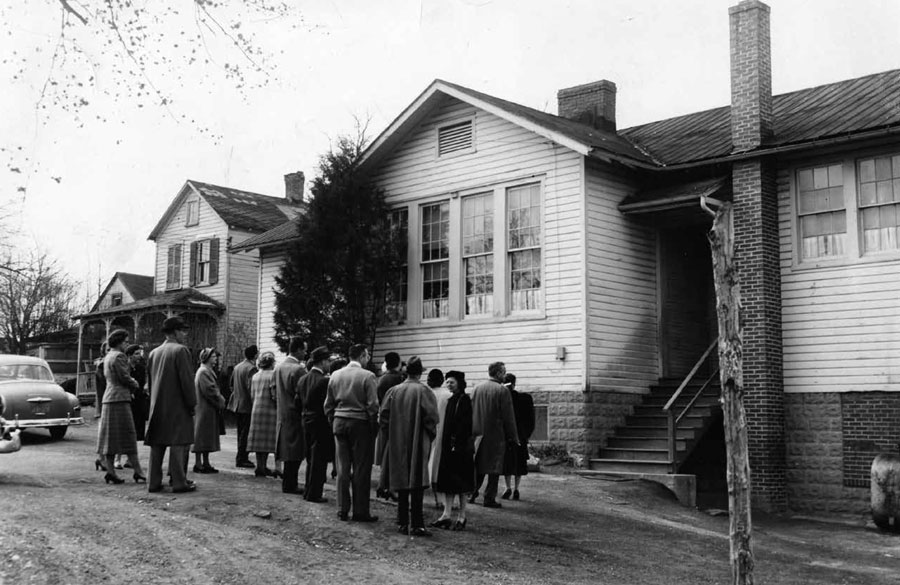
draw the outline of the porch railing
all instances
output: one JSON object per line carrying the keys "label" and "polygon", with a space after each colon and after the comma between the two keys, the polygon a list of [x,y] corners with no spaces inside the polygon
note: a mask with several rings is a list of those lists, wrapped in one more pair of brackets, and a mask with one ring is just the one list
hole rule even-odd
{"label": "porch railing", "polygon": [[697,361],[662,410],[667,414],[668,458],[672,473],[676,473],[678,465],[677,454],[677,432],[679,423],[689,414],[696,402],[719,374],[718,366],[701,386],[680,412],[676,412],[676,403],[684,390],[691,382],[697,373],[710,356],[713,350],[718,344],[718,338],[716,338]]}

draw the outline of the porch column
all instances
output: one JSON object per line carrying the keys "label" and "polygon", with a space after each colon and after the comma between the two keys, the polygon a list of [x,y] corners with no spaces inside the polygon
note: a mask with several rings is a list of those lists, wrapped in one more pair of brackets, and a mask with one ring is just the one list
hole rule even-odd
{"label": "porch column", "polygon": [[136,313],[131,316],[133,322],[134,330],[133,343],[139,344],[140,342],[138,337],[138,333],[140,328],[140,324],[142,317],[141,313]]}
{"label": "porch column", "polygon": [[[82,356],[83,331],[84,327],[84,321],[79,319],[78,332],[77,361],[76,366],[76,382],[79,378]],[[77,387],[77,381],[76,383],[76,389]],[[77,394],[77,388],[76,391]]]}

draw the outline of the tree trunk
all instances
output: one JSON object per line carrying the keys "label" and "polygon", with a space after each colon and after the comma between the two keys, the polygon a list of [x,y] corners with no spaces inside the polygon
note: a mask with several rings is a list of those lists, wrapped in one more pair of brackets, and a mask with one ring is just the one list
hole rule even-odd
{"label": "tree trunk", "polygon": [[741,303],[737,270],[734,264],[734,240],[732,204],[725,202],[716,213],[712,228],[708,235],[711,247],[719,333],[719,357],[725,432],[730,520],[730,557],[732,569],[733,583],[737,585],[752,585],[753,558],[751,543],[750,477],[746,422],[743,400]]}

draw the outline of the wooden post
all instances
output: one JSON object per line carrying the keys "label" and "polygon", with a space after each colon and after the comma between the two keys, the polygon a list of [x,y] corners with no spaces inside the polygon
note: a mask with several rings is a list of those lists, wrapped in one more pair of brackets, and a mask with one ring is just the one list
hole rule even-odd
{"label": "wooden post", "polygon": [[720,373],[725,432],[730,521],[730,558],[732,569],[732,582],[736,585],[752,585],[753,557],[751,546],[751,535],[750,474],[746,422],[743,400],[741,303],[737,270],[734,263],[734,237],[732,204],[724,201],[715,214],[712,228],[708,235],[711,248],[719,333]]}

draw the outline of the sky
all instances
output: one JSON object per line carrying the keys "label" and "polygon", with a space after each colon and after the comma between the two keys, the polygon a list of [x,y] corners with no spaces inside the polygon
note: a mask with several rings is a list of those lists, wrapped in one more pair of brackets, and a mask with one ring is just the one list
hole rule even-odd
{"label": "sky", "polygon": [[[0,35],[0,56],[16,55],[0,62],[0,156],[0,196],[10,214],[19,250],[44,249],[93,294],[117,271],[153,274],[154,247],[147,236],[186,180],[191,179],[277,196],[284,196],[283,174],[300,170],[313,178],[318,160],[337,136],[354,132],[356,119],[369,119],[368,132],[373,139],[436,78],[556,114],[556,90],[602,79],[616,82],[619,129],[730,103],[728,8],[738,0],[319,0],[291,3],[291,13],[283,17],[246,16],[239,30],[253,36],[265,54],[266,85],[247,84],[242,92],[224,74],[225,64],[242,61],[229,52],[228,39],[207,26],[202,49],[211,63],[186,67],[186,50],[197,51],[196,43],[179,43],[176,33],[160,37],[169,61],[124,84],[103,44],[88,34],[80,37],[80,54],[73,45],[63,68],[73,76],[66,83],[84,82],[85,103],[75,110],[56,107],[42,96],[60,23],[59,0],[0,0],[0,16],[8,29]],[[770,0],[774,94],[782,93],[900,67],[900,1]],[[140,94],[146,81],[173,96],[169,106],[154,105]],[[176,0],[144,0],[149,11]],[[72,3],[90,13],[90,0]]]}

